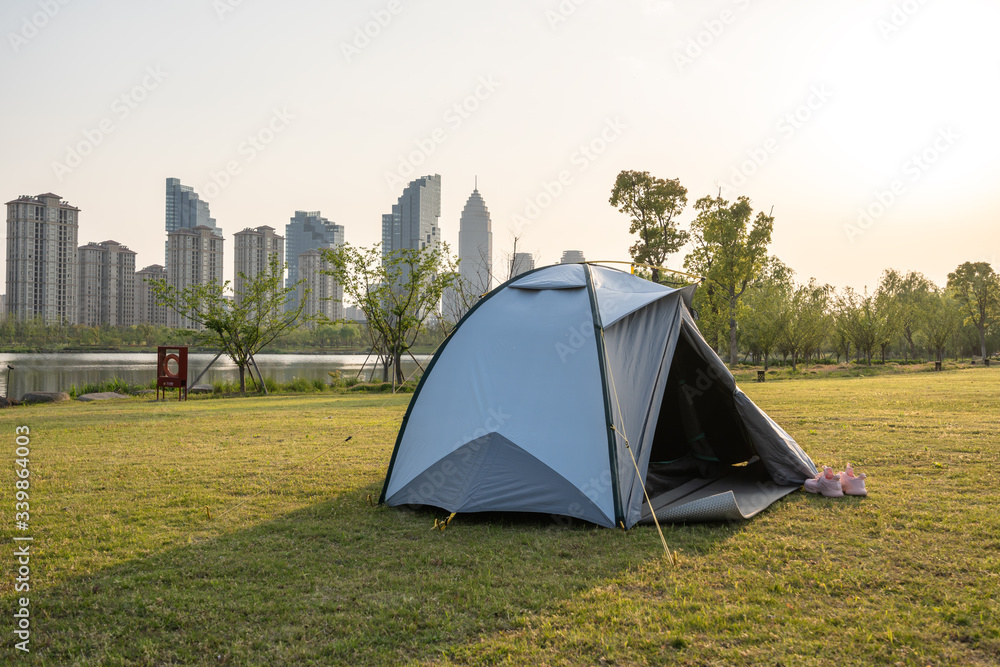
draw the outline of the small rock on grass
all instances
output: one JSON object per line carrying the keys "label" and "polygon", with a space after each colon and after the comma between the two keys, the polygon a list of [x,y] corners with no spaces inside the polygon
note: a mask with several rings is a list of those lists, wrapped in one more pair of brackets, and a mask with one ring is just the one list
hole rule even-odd
{"label": "small rock on grass", "polygon": [[96,392],[82,395],[77,397],[77,400],[86,402],[119,398],[128,398],[128,396],[113,392]]}

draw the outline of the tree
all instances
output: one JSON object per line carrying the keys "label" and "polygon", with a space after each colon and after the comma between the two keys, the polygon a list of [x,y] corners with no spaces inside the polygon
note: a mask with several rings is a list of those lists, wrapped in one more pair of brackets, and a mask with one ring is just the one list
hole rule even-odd
{"label": "tree", "polygon": [[902,304],[895,298],[895,294],[883,284],[879,286],[874,296],[874,304],[875,326],[874,330],[875,342],[880,348],[881,363],[885,363],[886,350],[900,332],[902,323],[901,316],[901,310]]}
{"label": "tree", "polygon": [[874,348],[878,345],[880,325],[874,296],[868,294],[867,289],[862,296],[855,292],[852,288],[848,287],[837,300],[836,328],[854,345],[859,361],[863,353],[867,362],[870,366]]}
{"label": "tree", "polygon": [[383,380],[388,382],[390,366],[394,368],[394,383],[403,383],[402,356],[408,353],[431,315],[437,315],[443,294],[457,279],[456,265],[449,255],[447,245],[421,250],[401,249],[384,256],[379,244],[367,249],[345,244],[335,249],[322,250],[324,258],[332,267],[329,272],[343,288],[345,293],[365,314],[373,350],[379,355],[383,366]]}
{"label": "tree", "polygon": [[721,196],[700,198],[694,206],[699,212],[692,224],[692,232],[695,248],[685,259],[685,266],[688,270],[705,278],[706,285],[728,317],[730,364],[736,364],[738,351],[737,324],[737,308],[740,300],[748,286],[760,273],[766,262],[774,218],[759,211],[751,227],[752,208],[749,198],[742,196],[731,204]]}
{"label": "tree", "polygon": [[775,257],[771,257],[760,278],[747,292],[740,320],[740,329],[744,332],[747,345],[762,355],[765,372],[769,367],[769,357],[778,346],[780,336],[789,315],[792,286],[792,271]]}
{"label": "tree", "polygon": [[904,347],[904,357],[916,357],[916,346],[915,336],[920,329],[922,314],[933,287],[932,282],[920,273],[912,271],[902,274],[893,269],[889,269],[884,272],[880,282],[879,291],[886,294],[895,304],[896,323],[908,347]]}
{"label": "tree", "polygon": [[978,332],[982,358],[984,362],[987,357],[986,342],[987,329],[991,327],[1000,313],[1000,279],[989,264],[984,262],[965,262],[957,268],[955,272],[949,273],[947,285],[963,309],[966,323],[975,326]]}
{"label": "tree", "polygon": [[652,265],[652,282],[659,282],[660,274],[658,267],[665,265],[668,256],[678,251],[688,240],[687,232],[677,229],[675,218],[682,212],[687,203],[687,190],[676,179],[668,180],[655,177],[648,172],[622,170],[616,178],[609,203],[631,217],[630,234],[638,234],[639,240],[628,250],[636,262]]}
{"label": "tree", "polygon": [[829,326],[829,295],[832,289],[829,285],[817,286],[814,279],[807,285],[799,285],[791,294],[787,304],[788,311],[779,334],[779,345],[792,356],[792,371],[796,370],[799,356],[807,356],[811,352],[819,349],[826,338]]}
{"label": "tree", "polygon": [[253,356],[283,333],[312,318],[301,316],[306,300],[300,299],[295,309],[286,312],[285,307],[290,294],[296,291],[298,284],[282,287],[284,268],[276,256],[272,256],[268,268],[255,276],[240,275],[244,280],[241,298],[238,303],[231,296],[230,282],[195,285],[179,290],[162,279],[150,279],[149,283],[157,302],[205,328],[197,334],[201,342],[220,347],[239,369],[240,393],[246,392],[245,371]]}
{"label": "tree", "polygon": [[936,291],[929,294],[920,313],[919,326],[926,336],[928,346],[938,362],[942,362],[946,346],[962,324],[963,318],[962,307],[949,291]]}

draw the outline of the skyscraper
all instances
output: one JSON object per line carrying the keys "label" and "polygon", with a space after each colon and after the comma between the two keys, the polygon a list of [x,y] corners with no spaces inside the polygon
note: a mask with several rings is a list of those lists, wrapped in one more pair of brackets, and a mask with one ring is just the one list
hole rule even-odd
{"label": "skyscraper", "polygon": [[163,266],[154,264],[136,272],[135,288],[136,312],[136,323],[147,323],[156,326],[166,325],[166,310],[164,306],[158,305],[153,294],[148,281],[155,279],[163,279],[167,277],[166,270]]}
{"label": "skyscraper", "polygon": [[480,297],[491,289],[493,272],[492,255],[492,233],[490,213],[477,187],[468,199],[460,217],[459,240],[459,284],[449,290],[444,297],[444,314],[447,319],[457,322]]}
{"label": "skyscraper", "polygon": [[[322,217],[320,211],[297,211],[286,227],[286,252],[288,267],[286,286],[291,287],[298,281],[299,271],[298,261],[300,256],[309,251],[342,246],[344,242],[345,228]],[[298,292],[292,293],[289,306],[293,308],[297,306]]]}
{"label": "skyscraper", "polygon": [[[298,259],[298,279],[297,296],[299,300],[305,299],[304,316],[310,316],[319,314],[331,320],[336,320],[344,318],[343,290],[333,277],[325,272],[330,270],[329,264],[318,250],[310,250],[301,254]],[[304,294],[307,288],[309,294]]]}
{"label": "skyscraper", "polygon": [[216,225],[216,220],[211,217],[208,203],[202,200],[191,186],[182,185],[178,178],[166,178],[165,217],[165,230],[167,234],[183,228],[192,229],[198,226],[206,226],[211,228],[216,235],[223,236],[223,230]]}
{"label": "skyscraper", "polygon": [[77,306],[78,310],[78,323],[89,326],[130,326],[136,323],[135,316],[135,265],[136,253],[116,241],[109,240],[101,243],[91,243],[78,247],[78,265],[79,269]]}
{"label": "skyscraper", "polygon": [[560,264],[569,264],[586,262],[585,257],[581,250],[567,250],[563,252],[560,262]]}
{"label": "skyscraper", "polygon": [[46,193],[35,197],[23,196],[7,203],[7,308],[9,314],[20,320],[41,318],[48,323],[77,323],[77,273],[78,217],[79,209],[70,205],[54,193]]}
{"label": "skyscraper", "polygon": [[[223,237],[215,233],[212,228],[205,226],[198,226],[192,229],[182,228],[168,234],[167,282],[177,290],[182,290],[190,286],[217,283],[221,285],[223,281]],[[167,313],[167,325],[176,328],[201,328],[187,318],[183,318],[173,311]]]}
{"label": "skyscraper", "polygon": [[441,176],[436,174],[419,178],[409,183],[393,207],[391,213],[382,215],[382,251],[384,256],[401,249],[412,249],[437,248],[441,240],[438,222],[441,212]]}
{"label": "skyscraper", "polygon": [[280,270],[284,270],[284,237],[276,235],[274,228],[265,225],[254,229],[246,229],[234,235],[234,295],[237,305],[242,301],[246,281],[269,269],[271,258],[276,257]]}
{"label": "skyscraper", "polygon": [[464,282],[480,295],[492,289],[493,261],[492,229],[490,214],[482,197],[476,187],[467,201],[460,218],[459,241],[460,276]]}

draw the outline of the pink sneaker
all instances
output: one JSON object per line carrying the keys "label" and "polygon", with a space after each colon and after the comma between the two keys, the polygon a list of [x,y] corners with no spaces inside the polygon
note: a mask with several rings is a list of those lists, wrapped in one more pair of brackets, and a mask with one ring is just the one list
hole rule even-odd
{"label": "pink sneaker", "polygon": [[841,475],[838,473],[834,473],[831,467],[825,466],[823,474],[818,478],[816,483],[819,493],[826,497],[842,497],[844,494],[841,484]]}
{"label": "pink sneaker", "polygon": [[818,482],[824,473],[822,471],[817,473],[815,477],[805,480],[803,486],[805,490],[810,493],[819,493]]}
{"label": "pink sneaker", "polygon": [[850,463],[848,463],[845,472],[840,475],[840,480],[843,493],[848,495],[857,496],[867,496],[867,491],[865,487],[865,483],[866,473],[861,473],[856,476]]}

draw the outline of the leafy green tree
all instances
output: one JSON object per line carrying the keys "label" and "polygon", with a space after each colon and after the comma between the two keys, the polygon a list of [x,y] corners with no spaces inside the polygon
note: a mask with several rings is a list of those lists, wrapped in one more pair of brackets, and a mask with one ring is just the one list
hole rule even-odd
{"label": "leafy green tree", "polygon": [[373,349],[382,359],[384,381],[388,381],[390,366],[394,368],[394,383],[403,383],[402,356],[408,354],[429,318],[438,314],[443,293],[458,279],[455,262],[449,257],[447,245],[421,250],[403,249],[384,256],[379,244],[369,248],[360,248],[345,244],[335,249],[324,249],[322,253],[331,266],[330,273],[344,289],[344,294],[364,312]]}
{"label": "leafy green tree", "polygon": [[885,363],[887,347],[896,339],[900,332],[902,323],[901,316],[902,305],[896,298],[895,294],[882,283],[876,291],[874,298],[875,329],[874,327],[875,343],[879,347],[881,362]]}
{"label": "leafy green tree", "polygon": [[947,285],[963,308],[965,323],[973,325],[978,330],[981,356],[984,362],[987,357],[987,349],[986,338],[988,329],[994,325],[1000,312],[1000,279],[988,262],[965,262],[957,268],[955,272],[949,273]]}
{"label": "leafy green tree", "polygon": [[879,328],[874,296],[868,294],[866,290],[862,296],[848,286],[837,300],[836,319],[836,326],[842,334],[854,345],[859,361],[863,353],[868,364],[871,364],[872,353],[877,344]]}
{"label": "leafy green tree", "polygon": [[253,356],[280,335],[311,319],[302,315],[306,300],[300,299],[296,308],[285,311],[289,295],[296,291],[298,284],[282,287],[284,268],[273,255],[268,268],[255,276],[240,275],[244,282],[239,303],[231,297],[230,282],[190,286],[180,291],[162,279],[149,280],[152,291],[158,303],[203,326],[205,330],[197,334],[200,342],[220,347],[238,367],[241,394],[246,391],[245,372]]}
{"label": "leafy green tree", "polygon": [[748,346],[760,354],[763,359],[764,371],[768,370],[770,356],[778,347],[781,334],[789,315],[791,295],[793,291],[792,276],[793,272],[776,258],[772,256],[759,279],[754,283],[745,296],[740,318],[740,329]]}
{"label": "leafy green tree", "polygon": [[730,365],[736,363],[738,352],[737,313],[738,305],[749,284],[760,274],[767,260],[767,248],[771,239],[773,217],[760,211],[750,224],[753,213],[750,200],[742,195],[734,204],[719,196],[700,198],[694,206],[699,212],[691,226],[694,249],[685,259],[685,267],[690,271],[705,278],[706,286],[710,288],[714,303],[728,319]]}
{"label": "leafy green tree", "polygon": [[818,351],[827,337],[830,326],[829,306],[832,289],[829,285],[818,286],[813,278],[808,285],[800,285],[794,290],[788,302],[788,314],[785,318],[779,336],[780,345],[792,356],[792,371],[796,370],[799,355],[806,357],[813,351]]}
{"label": "leafy green tree", "polygon": [[921,329],[922,315],[932,294],[934,286],[932,282],[920,273],[912,271],[903,274],[893,269],[888,269],[883,274],[880,282],[879,291],[887,295],[895,304],[895,323],[906,342],[903,355],[908,358],[917,356],[917,343],[915,337]]}
{"label": "leafy green tree", "polygon": [[949,291],[933,290],[924,301],[919,320],[919,327],[926,336],[927,344],[937,361],[942,362],[945,350],[948,344],[960,327],[964,318],[961,305]]}
{"label": "leafy green tree", "polygon": [[660,282],[659,267],[665,265],[668,256],[678,251],[688,240],[688,233],[677,228],[677,218],[687,204],[687,191],[676,178],[671,180],[654,177],[648,172],[623,170],[617,176],[609,202],[613,206],[630,217],[630,233],[638,235],[638,239],[629,250],[632,257],[637,263],[652,265],[652,282]]}

